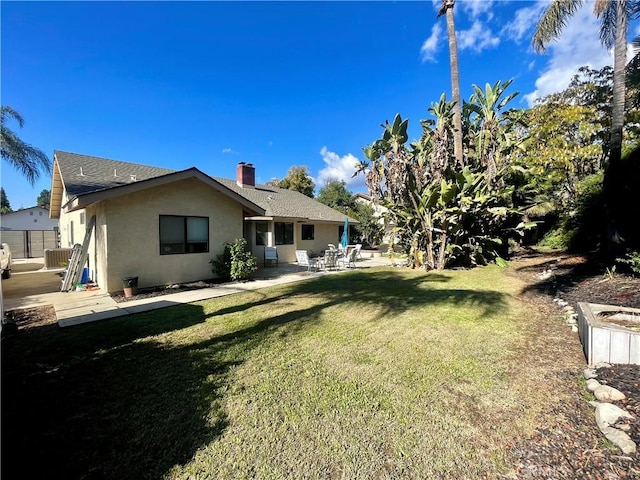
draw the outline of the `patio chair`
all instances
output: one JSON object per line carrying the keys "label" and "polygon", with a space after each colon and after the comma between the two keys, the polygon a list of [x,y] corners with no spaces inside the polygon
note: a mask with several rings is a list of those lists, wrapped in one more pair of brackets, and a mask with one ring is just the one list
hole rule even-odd
{"label": "patio chair", "polygon": [[358,259],[362,259],[361,251],[362,247],[362,244],[356,244],[355,249],[357,253],[356,252],[356,256]]}
{"label": "patio chair", "polygon": [[338,250],[326,250],[324,256],[324,268],[330,270],[338,268]]}
{"label": "patio chair", "polygon": [[264,262],[265,268],[267,265],[267,261],[275,261],[276,267],[278,267],[278,259],[277,248],[275,247],[265,247],[264,250]]}
{"label": "patio chair", "polygon": [[338,263],[342,263],[346,268],[356,267],[356,265],[355,260],[358,252],[354,247],[349,253],[346,257],[343,257],[338,259]]}
{"label": "patio chair", "polygon": [[298,267],[307,267],[307,273],[313,269],[318,270],[318,259],[310,259],[307,250],[296,250],[295,253]]}
{"label": "patio chair", "polygon": [[330,250],[336,250],[336,248],[334,244],[330,243],[329,242],[328,246]]}

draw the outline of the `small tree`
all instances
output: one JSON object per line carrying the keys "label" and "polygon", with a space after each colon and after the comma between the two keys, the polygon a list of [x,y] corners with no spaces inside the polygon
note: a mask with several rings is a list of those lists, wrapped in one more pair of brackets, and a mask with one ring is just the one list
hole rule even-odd
{"label": "small tree", "polygon": [[280,188],[297,191],[313,199],[314,194],[315,184],[308,171],[308,166],[292,166],[289,170],[286,177],[281,180],[274,179],[267,183]]}
{"label": "small tree", "polygon": [[255,258],[251,253],[247,251],[247,241],[243,238],[239,238],[230,243],[225,243],[224,252],[220,255],[210,261],[213,273],[224,279],[239,280],[244,280],[249,278],[251,274],[257,269],[257,263]]}
{"label": "small tree", "polygon": [[345,213],[355,208],[352,191],[351,193],[346,187],[346,182],[342,180],[330,180],[320,190],[316,199],[320,202],[332,208],[345,212]]}
{"label": "small tree", "polygon": [[0,212],[3,214],[8,213],[12,211],[9,200],[8,199],[5,192],[4,188],[0,188]]}
{"label": "small tree", "polygon": [[42,207],[49,208],[50,204],[50,190],[46,189],[43,189],[40,193],[37,199],[37,205]]}
{"label": "small tree", "polygon": [[356,228],[361,235],[364,242],[369,245],[376,245],[381,240],[383,233],[383,226],[380,222],[380,217],[376,216],[374,207],[371,204],[363,202],[356,202],[356,207],[352,214],[359,222]]}

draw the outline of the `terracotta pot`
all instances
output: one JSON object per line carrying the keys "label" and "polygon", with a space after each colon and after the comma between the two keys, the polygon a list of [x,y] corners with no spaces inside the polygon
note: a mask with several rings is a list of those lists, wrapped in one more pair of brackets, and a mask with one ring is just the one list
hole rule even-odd
{"label": "terracotta pot", "polygon": [[137,294],[137,287],[125,287],[124,290],[124,294],[126,298],[131,297]]}

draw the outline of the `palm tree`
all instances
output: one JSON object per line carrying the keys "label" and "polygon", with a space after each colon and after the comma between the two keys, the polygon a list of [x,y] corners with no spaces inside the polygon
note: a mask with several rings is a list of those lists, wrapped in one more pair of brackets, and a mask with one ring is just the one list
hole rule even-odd
{"label": "palm tree", "polygon": [[451,77],[452,89],[452,99],[455,104],[453,114],[454,136],[454,154],[457,163],[460,167],[464,166],[462,130],[461,110],[462,106],[460,97],[458,61],[454,17],[454,8],[455,0],[442,0],[442,5],[438,14],[438,18],[443,15],[446,15],[447,31],[449,44]]}
{"label": "palm tree", "polygon": [[2,106],[0,112],[0,131],[1,139],[0,151],[2,159],[6,160],[25,176],[32,186],[40,176],[41,170],[49,171],[51,167],[50,161],[46,154],[40,150],[23,141],[10,129],[6,125],[7,119],[12,118],[19,123],[20,128],[24,126],[24,121],[21,115],[11,107],[7,106]]}
{"label": "palm tree", "polygon": [[[609,161],[605,174],[603,187],[605,199],[609,199],[607,209],[609,213],[608,224],[608,246],[610,251],[616,250],[619,241],[613,213],[616,208],[612,203],[615,186],[621,179],[619,173],[622,153],[625,95],[625,69],[627,44],[626,40],[628,19],[638,13],[639,4],[638,0],[596,0],[594,6],[594,13],[600,21],[600,40],[606,48],[614,48],[614,68],[611,130],[609,142]],[[584,0],[553,0],[542,16],[539,22],[533,38],[533,47],[540,52],[545,51],[545,45],[551,41],[558,38],[567,21],[583,4]]]}

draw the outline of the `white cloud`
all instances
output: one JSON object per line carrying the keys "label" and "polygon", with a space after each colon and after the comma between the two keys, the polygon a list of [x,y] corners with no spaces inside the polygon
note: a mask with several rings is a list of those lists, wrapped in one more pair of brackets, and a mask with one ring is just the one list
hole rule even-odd
{"label": "white cloud", "polygon": [[598,23],[592,12],[593,4],[587,2],[568,22],[557,42],[550,44],[547,48],[550,57],[535,84],[536,90],[524,96],[530,106],[534,104],[535,99],[560,91],[567,87],[573,75],[577,73],[578,68],[585,65],[595,69],[599,69],[612,63],[612,55],[601,44],[598,34]]}
{"label": "white cloud", "polygon": [[470,29],[461,31],[457,35],[458,41],[457,43],[460,50],[469,49],[476,52],[479,52],[487,48],[495,47],[500,43],[500,39],[498,37],[494,37],[491,30],[479,20],[475,20]]}
{"label": "white cloud", "polygon": [[431,32],[431,36],[425,40],[421,48],[422,62],[435,61],[435,56],[441,36],[442,28],[440,23],[435,23],[432,28]]}
{"label": "white cloud", "polygon": [[238,153],[239,152],[235,152],[232,148],[228,147],[227,148],[223,148],[222,151],[223,154],[233,154],[237,155]]}
{"label": "white cloud", "polygon": [[477,19],[481,14],[486,14],[488,21],[493,17],[492,11],[493,5],[493,0],[467,0],[459,3],[462,5],[464,12],[468,15],[473,19]]}
{"label": "white cloud", "polygon": [[520,42],[526,34],[526,39],[530,42],[538,22],[543,12],[547,7],[549,2],[545,0],[536,2],[532,7],[524,8],[517,10],[513,20],[506,24],[502,31],[507,37],[515,41]]}
{"label": "white cloud", "polygon": [[346,182],[349,187],[360,187],[364,186],[364,178],[361,174],[354,178],[352,176],[356,170],[356,165],[360,163],[359,159],[350,153],[343,156],[330,151],[325,146],[321,149],[320,153],[326,166],[320,170],[316,179],[314,179],[316,185],[320,188],[328,182],[332,180],[341,180]]}

